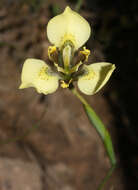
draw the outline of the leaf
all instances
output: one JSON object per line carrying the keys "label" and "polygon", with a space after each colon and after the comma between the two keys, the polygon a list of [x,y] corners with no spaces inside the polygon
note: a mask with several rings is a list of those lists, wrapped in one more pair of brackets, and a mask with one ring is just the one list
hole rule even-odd
{"label": "leaf", "polygon": [[84,109],[85,111],[91,124],[93,125],[100,136],[101,137],[106,149],[108,155],[112,164],[114,165],[116,162],[115,156],[114,152],[111,138],[108,131],[105,127],[101,120],[100,119],[91,107],[87,104],[88,105],[84,104],[83,103]]}

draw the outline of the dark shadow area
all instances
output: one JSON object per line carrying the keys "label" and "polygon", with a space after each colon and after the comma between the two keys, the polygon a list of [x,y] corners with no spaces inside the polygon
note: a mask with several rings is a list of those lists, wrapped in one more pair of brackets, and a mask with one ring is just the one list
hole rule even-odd
{"label": "dark shadow area", "polygon": [[103,44],[104,50],[105,55],[107,60],[116,65],[116,70],[114,74],[114,82],[113,80],[114,88],[113,93],[109,95],[107,90],[105,95],[108,99],[112,108],[112,111],[115,116],[116,135],[118,139],[118,143],[117,147],[120,157],[121,164],[124,169],[124,174],[126,178],[126,190],[131,190],[129,189],[138,190],[138,107],[137,109],[138,101],[138,54],[137,50],[138,38],[137,28],[138,14],[138,1],[127,1],[123,0],[111,1],[96,0],[94,1],[87,1],[88,3],[89,10],[98,13],[94,27],[95,34],[94,38]]}

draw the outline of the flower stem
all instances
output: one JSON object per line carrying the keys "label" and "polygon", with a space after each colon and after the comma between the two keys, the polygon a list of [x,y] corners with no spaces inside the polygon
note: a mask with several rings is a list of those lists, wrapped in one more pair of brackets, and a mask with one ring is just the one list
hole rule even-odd
{"label": "flower stem", "polygon": [[85,106],[89,105],[85,99],[84,98],[84,97],[79,94],[77,90],[73,87],[71,90],[74,95],[83,103],[81,104],[87,105]]}
{"label": "flower stem", "polygon": [[78,13],[83,3],[83,0],[77,0],[77,3],[75,9]]}
{"label": "flower stem", "polygon": [[111,138],[109,133],[100,119],[89,104],[87,102],[84,98],[84,97],[79,94],[77,90],[74,87],[70,88],[70,89],[75,96],[81,101],[84,107],[85,113],[87,114],[88,118],[91,123],[95,128],[101,138],[103,142],[109,158],[111,163],[111,167],[101,183],[100,184],[98,188],[98,190],[102,190],[102,189],[104,185],[110,177],[112,173],[115,168],[116,164],[116,160],[114,151]]}

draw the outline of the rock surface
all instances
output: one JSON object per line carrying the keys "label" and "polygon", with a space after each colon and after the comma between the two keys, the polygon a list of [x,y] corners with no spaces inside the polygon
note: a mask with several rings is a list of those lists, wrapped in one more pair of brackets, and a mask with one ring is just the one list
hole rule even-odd
{"label": "rock surface", "polygon": [[[45,27],[50,16],[48,9],[49,4],[46,4],[41,11],[32,14],[27,6],[19,7],[14,5],[7,13],[7,7],[1,7],[0,14],[1,19],[0,30],[0,38],[1,42],[0,50],[1,54],[0,67],[0,145],[0,190],[77,190],[95,190],[110,166],[109,160],[106,154],[102,143],[94,128],[92,128],[87,118],[79,101],[68,90],[60,89],[54,94],[45,96],[39,94],[33,89],[17,90],[20,83],[20,74],[23,61],[28,57],[47,59],[47,50],[48,44],[45,33]],[[115,130],[113,124],[114,117],[110,111],[110,107],[103,95],[103,91],[93,97],[85,97],[100,116],[103,121],[110,131],[115,145]],[[121,168],[118,168],[113,175],[105,187],[105,189],[111,189],[124,190],[123,183],[123,177]],[[93,57],[92,59],[97,59]]]}

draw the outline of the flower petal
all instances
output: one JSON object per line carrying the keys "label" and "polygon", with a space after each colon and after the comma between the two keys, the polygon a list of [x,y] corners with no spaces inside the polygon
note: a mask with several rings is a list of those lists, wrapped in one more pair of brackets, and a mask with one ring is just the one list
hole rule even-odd
{"label": "flower petal", "polygon": [[99,63],[97,63],[89,65],[88,66],[84,65],[84,73],[83,75],[79,77],[78,82],[78,86],[80,90],[81,91],[85,94],[90,95],[94,94],[100,90],[106,83],[109,79],[111,75],[115,68],[115,65],[111,64],[112,63],[101,62]]}
{"label": "flower petal", "polygon": [[31,87],[35,87],[38,93],[42,93],[46,95],[47,94],[55,92],[57,89],[59,84],[58,82],[59,78],[57,74],[53,73],[49,66],[43,61],[38,59],[27,59],[24,64],[23,67],[21,76],[21,80],[22,82],[19,88],[21,89]]}
{"label": "flower petal", "polygon": [[53,44],[58,47],[61,47],[64,43],[64,42],[68,40],[73,42],[75,49],[77,49],[83,45],[88,39],[90,36],[91,31],[89,23],[82,17],[79,14],[72,10],[68,7],[67,6],[63,13],[57,16],[56,16],[50,20],[47,26],[47,34],[49,41]]}

